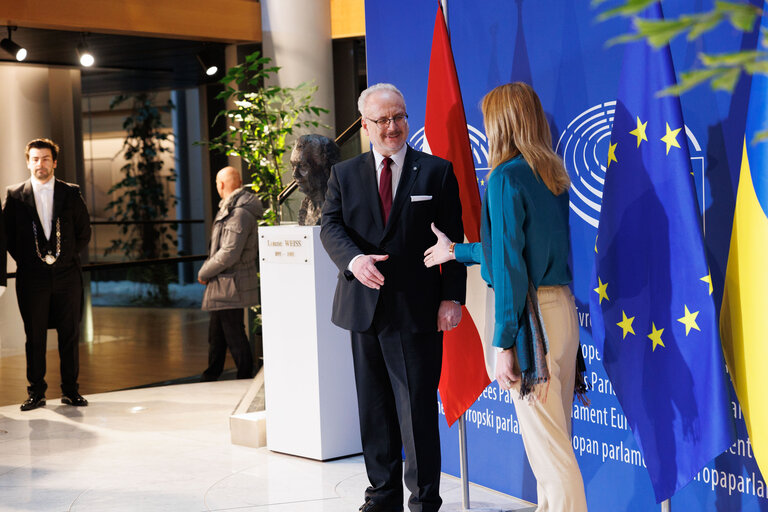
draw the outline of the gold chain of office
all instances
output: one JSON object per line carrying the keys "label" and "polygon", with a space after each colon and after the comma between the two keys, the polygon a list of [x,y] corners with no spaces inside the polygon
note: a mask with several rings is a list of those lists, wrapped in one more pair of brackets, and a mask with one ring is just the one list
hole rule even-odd
{"label": "gold chain of office", "polygon": [[49,265],[53,265],[57,260],[60,255],[61,247],[60,217],[56,219],[56,251],[55,255],[51,254],[50,249],[45,256],[42,255],[39,248],[38,235],[35,222],[32,222],[33,231],[35,242],[36,255],[44,262]]}

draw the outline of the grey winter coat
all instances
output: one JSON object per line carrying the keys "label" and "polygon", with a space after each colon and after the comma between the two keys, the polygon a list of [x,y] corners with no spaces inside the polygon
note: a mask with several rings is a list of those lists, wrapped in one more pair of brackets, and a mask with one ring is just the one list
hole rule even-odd
{"label": "grey winter coat", "polygon": [[242,308],[256,304],[259,300],[259,292],[256,266],[258,253],[257,222],[263,211],[260,201],[256,196],[241,187],[220,202],[219,209],[213,224],[208,258],[204,263],[198,274],[199,279],[207,282],[202,304],[202,310],[214,310]]}

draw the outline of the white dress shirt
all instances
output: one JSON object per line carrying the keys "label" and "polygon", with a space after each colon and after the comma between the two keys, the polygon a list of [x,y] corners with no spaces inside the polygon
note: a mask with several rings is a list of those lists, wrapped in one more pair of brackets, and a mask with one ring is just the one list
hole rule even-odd
{"label": "white dress shirt", "polygon": [[46,239],[50,239],[52,228],[52,221],[53,199],[55,178],[51,177],[46,183],[42,183],[32,176],[31,181],[37,212],[43,228]]}
{"label": "white dress shirt", "polygon": [[[392,176],[392,195],[393,203],[395,197],[403,167],[405,156],[407,150],[407,146],[405,143],[402,148],[396,153],[390,156],[392,163],[390,163],[390,168]],[[377,187],[378,185],[380,188],[380,179],[385,157],[379,153],[374,149],[372,149],[375,162]]]}

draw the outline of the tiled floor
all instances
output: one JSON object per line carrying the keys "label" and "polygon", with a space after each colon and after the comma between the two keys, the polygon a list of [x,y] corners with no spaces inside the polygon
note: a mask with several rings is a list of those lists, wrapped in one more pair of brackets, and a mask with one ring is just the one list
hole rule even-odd
{"label": "tiled floor", "polygon": [[[59,400],[50,400],[45,408],[22,413],[16,404],[0,408],[0,511],[88,512],[155,511],[171,512],[224,511],[253,512],[355,512],[367,482],[360,456],[324,463],[230,444],[228,418],[249,385],[249,381],[223,381],[219,382],[158,387],[88,395],[91,405],[85,409],[60,405]],[[533,510],[530,505],[505,495],[471,486],[472,510]],[[442,483],[443,511],[462,510],[459,480],[445,475]]]}

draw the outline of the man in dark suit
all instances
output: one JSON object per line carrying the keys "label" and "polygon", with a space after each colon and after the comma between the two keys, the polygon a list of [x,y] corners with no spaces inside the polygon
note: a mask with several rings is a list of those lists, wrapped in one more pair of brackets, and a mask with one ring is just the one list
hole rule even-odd
{"label": "man in dark suit", "polygon": [[6,241],[5,226],[1,208],[0,210],[0,297],[4,294],[7,284],[7,257],[6,252],[7,246]]}
{"label": "man in dark suit", "polygon": [[[437,393],[442,357],[442,333],[458,325],[465,296],[466,271],[461,265],[445,264],[441,269],[424,267],[423,254],[433,242],[431,222],[452,233],[451,240],[464,239],[458,185],[450,162],[409,148],[406,143],[409,131],[404,96],[392,84],[376,84],[362,93],[357,105],[363,117],[362,126],[372,142],[372,151],[333,166],[322,215],[321,239],[326,250],[340,270],[332,311],[332,322],[351,331],[353,357],[364,459],[370,483],[361,512],[390,512],[403,510],[402,477],[411,493],[408,506],[412,512],[434,512],[439,509],[440,453],[438,426]],[[401,447],[405,450],[405,467],[403,472]]]}
{"label": "man in dark suit", "polygon": [[60,362],[62,403],[75,406],[88,406],[88,401],[78,393],[78,347],[83,298],[83,292],[80,253],[88,244],[91,234],[89,215],[78,186],[54,178],[59,146],[49,139],[35,139],[27,144],[26,159],[31,176],[29,180],[8,188],[4,210],[8,249],[17,264],[16,293],[26,335],[25,347],[29,398],[21,405],[22,412],[46,405],[46,337],[48,328],[57,328]]}

